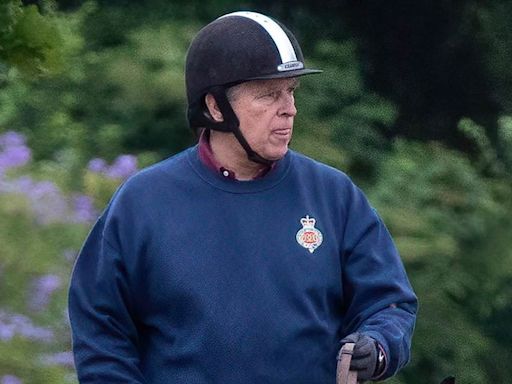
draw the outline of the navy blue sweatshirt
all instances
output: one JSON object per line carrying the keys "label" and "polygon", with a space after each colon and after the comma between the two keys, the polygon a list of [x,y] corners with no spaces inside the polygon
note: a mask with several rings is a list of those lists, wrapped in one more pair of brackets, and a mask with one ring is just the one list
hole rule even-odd
{"label": "navy blue sweatshirt", "polygon": [[336,358],[340,338],[355,331],[363,332],[376,339],[384,349],[388,360],[384,377],[390,376],[408,362],[417,302],[396,249],[387,230],[360,190],[342,172],[290,151],[265,178],[249,181],[227,179],[209,169],[199,160],[196,146],[136,174],[120,188],[86,240],[75,266],[70,287],[69,304],[76,368],[81,383],[222,384],[318,384],[335,383]]}

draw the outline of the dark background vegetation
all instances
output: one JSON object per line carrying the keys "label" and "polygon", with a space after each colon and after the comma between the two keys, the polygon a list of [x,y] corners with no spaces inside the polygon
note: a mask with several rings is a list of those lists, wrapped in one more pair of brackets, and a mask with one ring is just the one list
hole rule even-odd
{"label": "dark background vegetation", "polygon": [[[239,9],[261,11],[282,21],[296,34],[310,66],[324,69],[324,74],[303,79],[297,97],[298,110],[293,148],[347,172],[362,187],[385,220],[396,241],[421,303],[411,363],[392,383],[432,384],[453,373],[461,384],[509,383],[512,355],[512,62],[512,1],[499,0],[337,1],[173,1],[158,0],[34,1],[0,0],[0,132],[14,131],[24,134],[32,151],[32,163],[3,176],[12,179],[23,175],[55,181],[64,193],[84,192],[93,197],[100,211],[117,184],[96,177],[86,168],[89,160],[100,157],[111,163],[119,154],[136,154],[140,167],[165,158],[192,144],[195,139],[186,127],[183,67],[188,44],[200,27],[220,15]],[[0,188],[0,329],[3,313],[20,313],[49,328],[59,327],[65,307],[65,283],[52,297],[51,306],[43,313],[34,313],[26,304],[34,278],[50,271],[67,279],[73,262],[61,259],[63,250],[78,249],[91,223],[65,227],[38,223],[29,209],[13,208],[13,198]],[[69,329],[64,325],[63,336],[46,345],[20,336],[0,341],[0,377],[15,377],[28,384],[75,382],[70,363],[44,363],[43,354],[69,352]]]}

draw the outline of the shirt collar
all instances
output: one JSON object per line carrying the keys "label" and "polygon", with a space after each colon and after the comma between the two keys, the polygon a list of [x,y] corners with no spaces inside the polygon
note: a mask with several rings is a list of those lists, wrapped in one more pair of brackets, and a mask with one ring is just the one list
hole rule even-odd
{"label": "shirt collar", "polygon": [[[220,173],[224,177],[234,180],[237,180],[235,172],[226,168],[219,164],[215,157],[210,144],[210,131],[207,129],[203,129],[200,135],[198,146],[199,152],[199,157],[202,163],[212,170],[212,171]],[[269,166],[262,167],[258,173],[253,179],[258,179],[263,177],[269,173],[274,168],[276,163],[275,162]]]}

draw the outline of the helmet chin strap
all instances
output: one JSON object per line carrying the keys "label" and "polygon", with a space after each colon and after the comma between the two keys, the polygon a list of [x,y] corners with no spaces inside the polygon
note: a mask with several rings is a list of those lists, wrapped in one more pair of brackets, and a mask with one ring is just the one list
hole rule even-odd
{"label": "helmet chin strap", "polygon": [[208,128],[225,132],[232,132],[240,144],[247,154],[249,160],[262,165],[268,166],[272,165],[274,161],[264,158],[253,150],[248,143],[239,128],[239,120],[232,108],[227,98],[225,87],[221,86],[217,86],[210,89],[209,92],[213,95],[222,114],[224,120],[221,122],[209,123]]}

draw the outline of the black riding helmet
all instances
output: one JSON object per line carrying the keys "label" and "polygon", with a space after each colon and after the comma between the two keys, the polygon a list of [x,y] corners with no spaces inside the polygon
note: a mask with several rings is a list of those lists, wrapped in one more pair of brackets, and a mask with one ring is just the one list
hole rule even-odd
{"label": "black riding helmet", "polygon": [[[250,160],[264,164],[271,164],[270,160],[265,159],[252,150],[240,131],[238,119],[227,99],[226,92],[228,88],[246,81],[264,79],[287,78],[322,72],[318,70],[305,68],[303,54],[297,41],[291,32],[278,22],[264,15],[253,12],[242,11],[228,14],[220,17],[201,29],[192,42],[188,51],[185,71],[188,106],[187,116],[191,129],[205,128],[233,133],[246,152]],[[215,98],[224,119],[223,123],[214,121],[206,110],[205,95],[210,92]]]}

